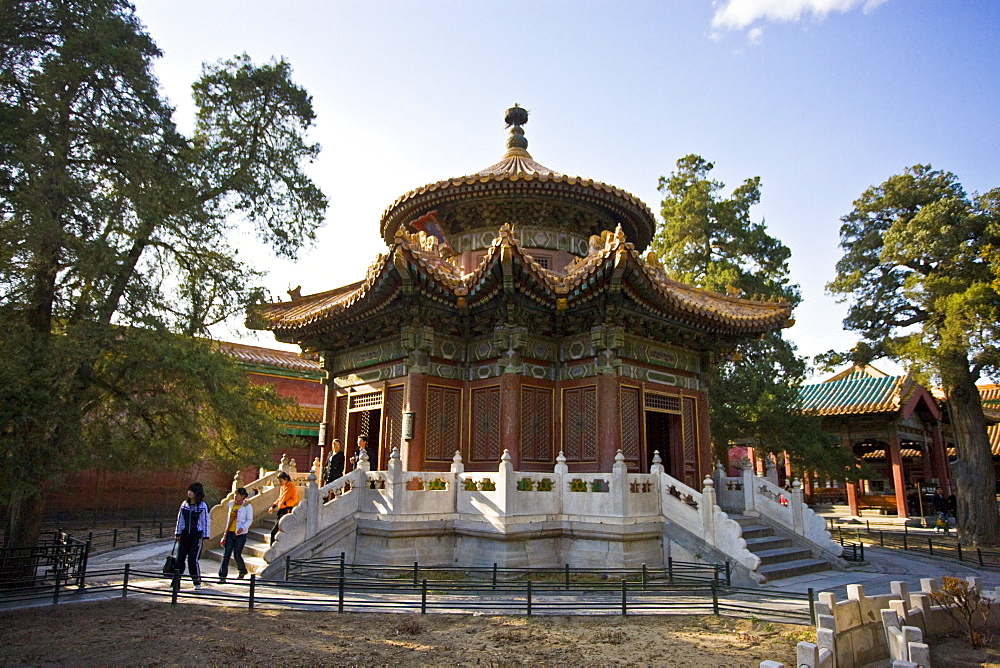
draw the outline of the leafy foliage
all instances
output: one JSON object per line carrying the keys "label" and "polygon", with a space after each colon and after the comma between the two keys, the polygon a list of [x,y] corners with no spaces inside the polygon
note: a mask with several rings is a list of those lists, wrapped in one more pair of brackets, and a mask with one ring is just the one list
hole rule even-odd
{"label": "leafy foliage", "polygon": [[1000,188],[981,196],[968,197],[954,173],[934,170],[928,165],[916,165],[865,191],[842,220],[841,245],[845,253],[837,265],[837,277],[827,288],[850,303],[844,326],[861,334],[862,342],[852,353],[831,352],[822,357],[828,365],[850,360],[863,363],[885,355],[906,363],[918,376],[941,384],[947,398],[952,429],[960,460],[952,465],[957,485],[959,532],[963,539],[991,545],[999,540],[997,511],[992,487],[980,483],[994,478],[991,454],[980,397],[974,382],[984,373],[997,372],[1000,352],[996,344],[1000,326],[1000,302],[990,261],[997,267]]}
{"label": "leafy foliage", "polygon": [[205,68],[194,90],[200,113],[193,138],[178,133],[150,68],[160,53],[125,0],[14,0],[0,4],[0,396],[0,501],[10,505],[15,541],[31,543],[30,528],[18,527],[17,515],[36,516],[42,490],[66,473],[95,465],[126,468],[188,464],[207,454],[222,463],[257,464],[278,442],[278,425],[272,414],[281,403],[274,393],[249,384],[232,361],[195,336],[245,309],[260,293],[258,272],[239,261],[229,239],[244,221],[278,253],[291,257],[321,223],[327,200],[301,169],[320,149],[303,139],[314,118],[309,95],[290,80],[290,67],[283,60],[256,67],[246,56]]}
{"label": "leafy foliage", "polygon": [[[749,209],[760,201],[760,177],[745,180],[727,199],[720,194],[725,185],[708,177],[715,165],[694,154],[677,160],[677,171],[660,179],[660,189],[665,195],[662,205],[663,225],[658,229],[652,245],[670,275],[678,280],[721,293],[735,292],[760,298],[781,298],[794,307],[801,299],[798,286],[790,283],[788,265],[791,250],[767,233],[765,223],[752,221]],[[710,370],[710,406],[713,438],[721,459],[731,443],[744,438],[768,452],[788,451],[796,464],[809,470],[827,470],[842,475],[849,461],[822,431],[818,420],[796,411],[798,389],[807,371],[807,361],[796,354],[795,346],[775,332],[754,341],[744,341]]]}

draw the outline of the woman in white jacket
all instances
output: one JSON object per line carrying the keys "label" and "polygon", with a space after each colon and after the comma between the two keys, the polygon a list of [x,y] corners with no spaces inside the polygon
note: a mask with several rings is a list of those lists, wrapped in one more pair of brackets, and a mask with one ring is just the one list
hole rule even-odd
{"label": "woman in white jacket", "polygon": [[219,573],[219,584],[225,583],[228,573],[229,561],[231,554],[236,562],[241,580],[248,573],[242,554],[247,538],[247,533],[253,521],[253,510],[248,500],[248,494],[246,488],[240,487],[235,491],[235,499],[229,503],[229,513],[226,531],[220,544],[225,549]]}

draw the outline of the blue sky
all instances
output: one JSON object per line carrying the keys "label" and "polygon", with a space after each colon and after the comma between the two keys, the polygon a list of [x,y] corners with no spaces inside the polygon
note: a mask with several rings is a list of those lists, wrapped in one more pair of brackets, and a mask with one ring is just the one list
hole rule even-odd
{"label": "blue sky", "polygon": [[[805,296],[789,336],[806,355],[852,346],[856,338],[840,326],[846,308],[824,293],[839,258],[839,219],[865,189],[918,162],[955,172],[970,192],[1000,187],[1000,3],[995,0],[549,0],[492,2],[468,0],[378,1],[139,0],[136,10],[165,54],[155,69],[184,129],[192,124],[190,88],[203,64],[246,52],[257,61],[284,56],[293,66],[295,79],[312,93],[318,120],[311,136],[324,150],[309,172],[332,201],[316,247],[303,251],[297,262],[278,262],[247,238],[246,257],[271,273],[266,283],[276,297],[298,284],[306,295],[358,280],[384,246],[377,231],[381,214],[398,196],[425,183],[474,172],[496,161],[504,150],[503,111],[516,101],[532,112],[525,130],[533,158],[557,171],[596,179],[629,190],[659,213],[658,178],[672,171],[678,158],[694,152],[715,163],[713,175],[730,189],[752,175],[762,177],[762,202],[752,213],[792,250],[792,277]],[[275,345],[269,335],[257,335],[257,345]],[[240,331],[219,331],[220,338],[239,338]]]}

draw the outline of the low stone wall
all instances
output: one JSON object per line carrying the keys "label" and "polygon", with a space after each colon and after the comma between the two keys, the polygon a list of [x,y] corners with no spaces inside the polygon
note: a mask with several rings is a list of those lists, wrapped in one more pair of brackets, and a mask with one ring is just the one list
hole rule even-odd
{"label": "low stone wall", "polygon": [[[835,594],[823,592],[818,595],[817,612],[817,643],[799,642],[797,650],[797,668],[854,668],[879,663],[897,668],[930,668],[930,653],[924,637],[966,632],[942,605],[933,605],[930,594],[941,590],[941,581],[929,578],[921,580],[921,591],[911,593],[905,581],[892,581],[890,594],[867,596],[862,585],[847,585],[847,600],[837,602]],[[982,594],[990,601],[991,612],[987,617],[990,631],[1000,629],[1000,589]],[[980,578],[967,578],[967,582],[981,593],[982,583]],[[780,662],[763,661],[760,668],[784,668]]]}

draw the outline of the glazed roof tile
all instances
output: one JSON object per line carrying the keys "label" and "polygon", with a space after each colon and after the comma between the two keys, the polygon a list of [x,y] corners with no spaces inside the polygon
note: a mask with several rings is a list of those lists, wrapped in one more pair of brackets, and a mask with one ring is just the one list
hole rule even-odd
{"label": "glazed roof tile", "polygon": [[817,415],[834,415],[895,412],[901,409],[909,394],[906,388],[908,377],[900,376],[886,376],[876,377],[863,373],[852,373],[840,379],[804,385],[799,390],[799,400],[802,410]]}
{"label": "glazed roof tile", "polygon": [[468,274],[441,254],[434,238],[421,233],[398,232],[389,253],[373,262],[364,281],[337,290],[302,297],[293,301],[265,305],[259,310],[272,331],[301,332],[330,328],[345,318],[385,307],[406,282],[427,296],[459,310],[489,301],[503,286],[503,277],[511,276],[522,295],[551,308],[568,308],[597,296],[617,275],[628,293],[657,314],[682,319],[697,329],[738,334],[757,334],[789,325],[791,310],[786,302],[741,299],[688,286],[669,279],[655,258],[642,259],[620,230],[594,238],[590,254],[571,263],[562,274],[541,267],[520,245],[509,226],[503,226],[477,268]]}
{"label": "glazed roof tile", "polygon": [[231,342],[219,342],[218,346],[221,351],[229,355],[241,363],[255,365],[269,366],[301,372],[322,373],[322,369],[316,361],[302,357],[299,353],[288,351],[272,349]]}

